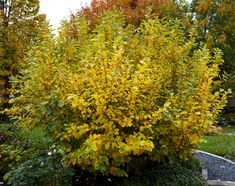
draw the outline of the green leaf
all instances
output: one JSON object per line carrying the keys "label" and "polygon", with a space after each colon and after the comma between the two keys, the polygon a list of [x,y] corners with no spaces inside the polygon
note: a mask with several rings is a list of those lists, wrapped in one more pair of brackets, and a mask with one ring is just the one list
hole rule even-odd
{"label": "green leaf", "polygon": [[64,105],[64,101],[63,100],[59,100],[57,105],[62,108]]}

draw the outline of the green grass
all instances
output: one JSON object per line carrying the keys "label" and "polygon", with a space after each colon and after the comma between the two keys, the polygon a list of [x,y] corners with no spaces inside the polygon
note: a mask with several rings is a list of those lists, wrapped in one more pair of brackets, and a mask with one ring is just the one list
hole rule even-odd
{"label": "green grass", "polygon": [[222,134],[218,136],[205,136],[205,138],[204,138],[206,142],[203,142],[199,144],[199,149],[207,152],[212,153],[217,155],[222,156],[235,161],[235,126],[233,125],[229,126],[223,127]]}
{"label": "green grass", "polygon": [[222,156],[235,161],[235,135],[233,136],[229,136],[225,134],[226,135],[218,136],[207,136],[204,138],[206,141],[207,142],[203,142],[199,145],[199,149],[207,152]]}
{"label": "green grass", "polygon": [[224,127],[225,134],[228,133],[234,133],[235,136],[235,125],[230,125],[232,126],[228,126]]}

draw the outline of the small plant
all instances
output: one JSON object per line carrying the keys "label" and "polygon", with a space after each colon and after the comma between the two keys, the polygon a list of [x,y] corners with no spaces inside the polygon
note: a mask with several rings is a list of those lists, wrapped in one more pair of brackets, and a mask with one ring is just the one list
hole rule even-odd
{"label": "small plant", "polygon": [[35,128],[30,131],[25,129],[18,125],[14,124],[2,124],[1,127],[3,133],[6,137],[6,139],[0,146],[0,174],[3,175],[5,174],[4,178],[6,183],[17,186],[20,185],[30,186],[33,185],[46,185],[50,184],[55,185],[69,185],[72,178],[73,172],[71,168],[66,168],[62,165],[61,160],[62,159],[59,152],[52,143],[51,139],[48,137],[48,133],[42,128]]}
{"label": "small plant", "polygon": [[72,181],[73,171],[73,169],[63,167],[61,163],[61,157],[55,154],[53,154],[49,153],[49,154],[43,156],[30,159],[20,164],[17,168],[12,170],[5,175],[4,178],[7,182],[9,184],[13,186],[20,186],[18,185],[30,186],[34,185],[35,186],[45,186],[50,185],[55,186],[59,186],[63,185],[64,186],[71,185]]}
{"label": "small plant", "polygon": [[217,126],[213,125],[211,126],[210,126],[205,134],[208,135],[213,136],[217,136],[222,135],[223,131],[223,128],[221,126]]}

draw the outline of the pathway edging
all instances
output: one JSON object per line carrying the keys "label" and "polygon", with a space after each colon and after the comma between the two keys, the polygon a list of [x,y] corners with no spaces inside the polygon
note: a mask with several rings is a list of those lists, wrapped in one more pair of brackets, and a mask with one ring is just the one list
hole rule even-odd
{"label": "pathway edging", "polygon": [[220,156],[213,154],[203,151],[199,150],[196,150],[196,152],[197,152],[209,155],[222,160],[227,161],[227,162],[232,164],[235,165],[235,162],[233,161]]}
{"label": "pathway edging", "polygon": [[[207,182],[208,186],[235,186],[235,182],[231,181],[227,181],[215,180],[208,180],[208,169],[204,168],[202,168],[202,176]],[[235,165],[235,161],[234,163],[233,161],[222,157],[217,155],[213,154],[203,151],[198,150],[195,152],[197,152],[211,156],[215,158],[217,158],[225,161],[233,165]]]}

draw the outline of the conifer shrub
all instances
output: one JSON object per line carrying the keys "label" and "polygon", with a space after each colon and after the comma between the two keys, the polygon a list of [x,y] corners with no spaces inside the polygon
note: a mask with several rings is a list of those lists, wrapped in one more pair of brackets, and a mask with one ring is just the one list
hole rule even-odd
{"label": "conifer shrub", "polygon": [[45,128],[53,139],[63,157],[62,161],[64,166],[77,166],[89,171],[118,176],[128,176],[128,163],[142,156],[153,161],[172,163],[187,160],[208,127],[214,123],[217,116],[226,103],[226,91],[219,89],[220,79],[218,75],[219,67],[223,62],[220,50],[215,50],[212,56],[205,46],[198,50],[193,50],[195,44],[193,36],[186,41],[178,20],[167,21],[154,19],[148,14],[146,21],[142,22],[138,29],[131,25],[126,26],[124,19],[118,12],[107,12],[94,30],[90,30],[88,21],[82,17],[77,18],[76,27],[77,37],[70,37],[70,27],[69,23],[64,22],[58,37],[55,42],[50,34],[45,34],[43,39],[28,55],[29,67],[23,71],[21,76],[12,78],[14,98],[10,101],[14,105],[8,112],[16,122],[29,130],[39,127]]}

